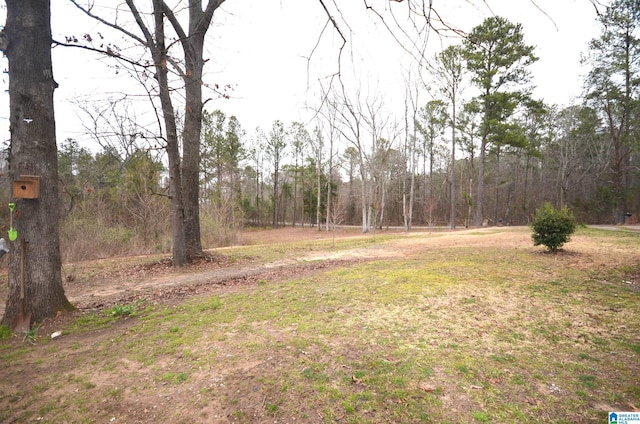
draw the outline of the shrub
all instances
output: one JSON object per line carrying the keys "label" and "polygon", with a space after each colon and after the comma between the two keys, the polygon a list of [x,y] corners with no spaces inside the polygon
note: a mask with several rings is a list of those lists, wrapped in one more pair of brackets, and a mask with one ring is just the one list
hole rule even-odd
{"label": "shrub", "polygon": [[576,219],[566,206],[560,209],[556,209],[549,202],[545,202],[543,206],[537,209],[531,226],[533,232],[532,237],[535,246],[542,245],[546,246],[550,252],[557,252],[565,243],[569,241],[576,228]]}
{"label": "shrub", "polygon": [[125,316],[131,316],[134,314],[136,306],[133,304],[129,304],[127,305],[116,305],[112,307],[109,311],[111,315],[115,317],[120,316],[124,317]]}

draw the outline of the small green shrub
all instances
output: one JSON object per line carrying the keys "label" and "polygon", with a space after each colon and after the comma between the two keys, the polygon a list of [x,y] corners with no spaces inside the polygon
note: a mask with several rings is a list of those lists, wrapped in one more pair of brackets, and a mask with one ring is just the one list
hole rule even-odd
{"label": "small green shrub", "polygon": [[576,219],[566,206],[560,209],[557,209],[547,201],[543,206],[537,209],[531,226],[533,232],[532,237],[535,246],[542,245],[546,246],[549,251],[555,252],[570,240],[570,236],[576,231]]}
{"label": "small green shrub", "polygon": [[136,308],[136,304],[129,304],[125,305],[116,305],[109,309],[109,313],[114,317],[122,316],[122,317],[126,316],[130,316],[134,314]]}

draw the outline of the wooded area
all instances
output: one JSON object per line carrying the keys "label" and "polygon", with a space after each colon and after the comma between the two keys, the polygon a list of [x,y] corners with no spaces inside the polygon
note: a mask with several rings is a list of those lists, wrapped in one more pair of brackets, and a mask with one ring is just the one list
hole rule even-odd
{"label": "wooded area", "polygon": [[[362,226],[363,231],[391,226],[436,226],[527,225],[535,208],[548,201],[560,207],[568,205],[581,223],[621,223],[635,219],[640,208],[637,128],[640,49],[637,36],[638,2],[619,0],[600,16],[602,35],[590,43],[585,60],[592,69],[584,82],[585,94],[583,101],[561,108],[533,98],[530,65],[536,61],[535,48],[526,44],[522,26],[499,17],[490,18],[474,29],[463,42],[435,55],[426,68],[428,88],[417,82],[398,95],[406,97],[406,108],[389,113],[384,98],[334,84],[318,102],[317,119],[310,123],[274,121],[272,128],[246,131],[238,119],[219,110],[204,113],[200,150],[199,199],[205,246],[231,243],[236,229],[246,225],[292,226],[313,225],[329,230],[334,224]],[[67,139],[60,150],[61,194],[66,213],[63,233],[69,241],[77,231],[96,234],[91,245],[111,245],[109,254],[130,242],[147,251],[167,250],[170,222],[168,218],[170,190],[164,156],[147,141],[155,138],[152,133],[141,133],[125,102],[114,102],[97,111],[85,110],[95,138],[103,150],[94,154]]]}
{"label": "wooded area", "polygon": [[[415,54],[419,70],[407,76],[407,86],[393,97],[404,98],[404,108],[390,107],[391,99],[344,81],[339,71],[321,83],[322,95],[315,99],[315,119],[305,123],[275,120],[270,128],[247,132],[238,119],[220,110],[206,110],[203,89],[224,99],[227,88],[204,79],[206,33],[222,0],[175,2],[126,0],[118,14],[95,4],[69,0],[89,18],[119,35],[119,44],[103,40],[101,32],[52,41],[56,46],[75,46],[99,54],[130,74],[142,89],[156,123],[141,123],[127,93],[103,103],[80,105],[84,126],[100,150],[84,148],[72,138],[56,144],[52,97],[56,85],[50,63],[51,36],[49,2],[7,2],[7,22],[0,47],[9,59],[12,139],[6,162],[9,186],[23,175],[37,175],[46,189],[40,200],[17,200],[17,229],[39,261],[27,262],[26,276],[39,275],[48,289],[33,288],[27,308],[37,320],[67,304],[60,283],[60,262],[134,253],[172,252],[174,266],[180,267],[203,254],[203,247],[230,244],[242,226],[310,226],[329,230],[335,225],[360,225],[364,233],[384,227],[512,225],[527,224],[536,207],[547,201],[559,206],[569,206],[581,223],[618,223],[634,221],[640,207],[638,195],[639,43],[637,29],[640,6],[635,0],[617,0],[600,10],[601,36],[591,42],[584,60],[591,70],[585,80],[585,98],[568,107],[548,105],[533,97],[530,67],[537,59],[534,46],[526,44],[522,26],[495,15],[462,36],[453,26],[446,27],[462,41],[425,60],[417,39],[426,39],[432,26],[431,12],[405,1],[415,41],[399,46]],[[10,299],[5,320],[17,311],[21,256],[15,246],[11,247]],[[323,0],[318,0],[326,13],[326,26],[343,42],[339,55],[349,40],[342,23]],[[383,15],[394,9],[379,10],[365,2],[367,12],[386,25]],[[49,297],[59,298],[59,305],[35,306],[36,301]],[[409,33],[386,26],[399,44]],[[35,54],[16,55],[18,45],[37,42],[37,48],[20,47]],[[34,19],[42,23],[35,34],[27,36]],[[14,200],[8,188],[2,192],[6,202]]]}

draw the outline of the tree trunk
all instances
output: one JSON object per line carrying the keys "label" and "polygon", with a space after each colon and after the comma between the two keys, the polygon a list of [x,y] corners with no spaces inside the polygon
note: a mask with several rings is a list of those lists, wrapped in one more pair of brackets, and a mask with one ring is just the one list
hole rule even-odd
{"label": "tree trunk", "polygon": [[305,224],[304,219],[305,204],[304,197],[304,189],[305,185],[304,174],[304,164],[303,162],[301,169],[301,185],[302,189],[301,190],[301,227],[305,228],[304,227]]}
{"label": "tree trunk", "polygon": [[[371,207],[370,196],[366,176],[366,172],[364,169],[364,161],[362,157],[360,158],[361,178],[361,182],[362,198],[361,202],[362,210],[362,233],[368,233],[371,227],[371,221],[370,223],[371,213],[370,211]],[[362,153],[359,154],[362,156]]]}
{"label": "tree trunk", "polygon": [[412,168],[410,180],[410,194],[408,212],[408,224],[406,228],[409,232],[412,228],[413,218],[413,213],[415,194],[415,181],[416,169],[417,169],[416,165],[417,159],[415,156],[415,141],[412,148]]}
{"label": "tree trunk", "polygon": [[316,166],[317,182],[316,205],[316,215],[315,219],[317,228],[317,231],[321,231],[321,189],[322,191],[321,182],[321,171],[322,173],[321,164],[321,152],[318,155]]}
{"label": "tree trunk", "polygon": [[150,51],[153,59],[158,83],[159,94],[166,134],[166,149],[168,158],[172,217],[172,244],[173,264],[176,268],[183,266],[187,263],[185,242],[184,223],[184,210],[182,194],[180,155],[178,145],[177,122],[172,103],[168,79],[167,56],[167,50],[165,42],[163,4],[162,0],[153,0],[154,35],[150,31],[136,6],[135,0],[126,0],[127,4],[145,38],[147,47]]}
{"label": "tree trunk", "polygon": [[456,98],[455,91],[454,89],[452,99],[451,138],[451,159],[450,182],[450,228],[455,230],[456,226],[456,154]]}
{"label": "tree trunk", "polygon": [[186,84],[186,102],[185,121],[183,135],[182,185],[182,190],[184,206],[184,228],[187,257],[192,258],[202,254],[199,208],[200,204],[199,199],[200,141],[202,122],[202,98],[200,78],[189,79]]}
{"label": "tree trunk", "polygon": [[200,27],[204,15],[202,10],[201,1],[191,1],[189,11],[189,36],[182,41],[185,58],[185,117],[183,135],[182,188],[184,207],[184,225],[186,252],[189,259],[200,256],[202,251],[199,208],[200,172],[200,146],[203,102],[202,97],[202,77],[204,65],[203,51],[204,47],[204,39],[211,17],[207,15],[204,27]]}
{"label": "tree trunk", "polygon": [[298,183],[298,176],[299,168],[298,159],[299,157],[296,151],[295,160],[294,177],[293,200],[293,217],[292,227],[296,228],[297,214],[297,205]]}
{"label": "tree trunk", "polygon": [[[187,264],[186,243],[184,228],[184,210],[182,194],[180,160],[176,125],[171,102],[168,86],[162,82],[167,79],[166,68],[157,72],[160,89],[160,96],[167,135],[167,144],[166,149],[168,157],[170,193],[171,197],[172,223],[172,249],[173,265],[176,267],[181,267]],[[172,111],[169,115],[168,110]],[[162,67],[156,67],[157,70]],[[161,88],[165,85],[165,89]]]}
{"label": "tree trunk", "polygon": [[[530,160],[529,154],[526,159],[525,170],[525,176],[523,184],[523,199],[521,208],[521,212],[523,216],[523,222],[529,224],[528,204],[529,184]],[[564,203],[560,203],[560,207],[564,207]]]}
{"label": "tree trunk", "polygon": [[166,149],[168,157],[172,216],[172,238],[173,266],[180,267],[185,266],[187,262],[184,225],[184,210],[181,181],[180,159],[178,142],[176,118],[171,99],[168,78],[168,71],[166,59],[166,51],[164,29],[164,16],[161,11],[160,0],[154,0],[155,38],[156,44],[150,43],[158,82],[160,98],[166,132]]}
{"label": "tree trunk", "polygon": [[482,225],[483,219],[483,209],[482,205],[484,198],[484,170],[486,151],[486,142],[484,137],[481,143],[479,162],[478,167],[478,175],[475,211],[474,225],[478,227]]}
{"label": "tree trunk", "polygon": [[279,157],[276,156],[274,164],[274,169],[273,192],[273,205],[272,228],[278,228],[279,198],[278,200],[279,186]]}
{"label": "tree trunk", "polygon": [[387,179],[383,177],[382,180],[381,188],[382,194],[381,192],[380,210],[380,214],[379,227],[382,231],[384,221],[386,204],[386,197],[387,191],[386,187],[387,185]]}
{"label": "tree trunk", "polygon": [[332,206],[331,202],[332,192],[332,184],[333,162],[333,134],[331,134],[330,141],[329,153],[328,162],[327,185],[327,193],[326,216],[326,231],[330,231],[331,220],[331,216],[334,215],[333,218],[334,218],[333,227],[335,228],[337,222],[335,222],[336,217],[335,214],[332,214]]}
{"label": "tree trunk", "polygon": [[[60,311],[68,311],[74,309],[66,297],[62,284],[59,233],[59,210],[57,155],[53,95],[57,83],[53,80],[51,51],[50,2],[46,0],[7,0],[7,19],[0,47],[8,58],[9,69],[10,124],[11,134],[9,178],[14,182],[22,175],[32,175],[40,177],[40,189],[38,198],[13,198],[16,204],[13,225],[18,234],[17,240],[10,243],[9,262],[8,294],[2,324],[10,326],[14,317],[21,316],[22,312],[31,313],[31,322],[40,322]],[[24,262],[25,310],[21,311],[20,291],[21,273],[20,261],[21,253],[20,244],[23,239],[26,243]]]}
{"label": "tree trunk", "polygon": [[496,175],[494,179],[494,187],[495,191],[494,204],[494,224],[498,223],[500,218],[499,213],[499,205],[500,183],[500,155],[501,157],[500,145],[497,145],[496,148],[496,172],[495,170]]}
{"label": "tree trunk", "polygon": [[432,137],[430,141],[429,148],[429,180],[428,189],[429,193],[428,198],[428,214],[429,228],[434,227],[433,218],[433,211],[435,207],[434,188],[434,180],[433,175],[434,169],[435,149],[434,151],[435,143],[435,139]]}

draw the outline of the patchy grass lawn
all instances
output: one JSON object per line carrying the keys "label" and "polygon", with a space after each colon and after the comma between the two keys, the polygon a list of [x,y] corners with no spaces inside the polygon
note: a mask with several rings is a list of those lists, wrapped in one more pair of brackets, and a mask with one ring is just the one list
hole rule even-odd
{"label": "patchy grass lawn", "polygon": [[[633,411],[640,406],[640,233],[581,230],[558,256],[533,247],[527,229],[506,229],[403,237],[377,237],[375,242],[352,239],[343,248],[386,251],[377,259],[367,254],[357,263],[292,278],[263,281],[254,286],[165,302],[144,302],[87,313],[66,322],[61,339],[50,340],[44,333],[31,342],[13,337],[0,342],[0,422],[70,422],[363,423],[604,423],[609,411]],[[271,253],[254,246],[233,250],[238,255],[278,260],[277,252],[290,256],[322,250],[322,246],[302,241],[272,245]],[[337,253],[328,245],[326,254]]]}

